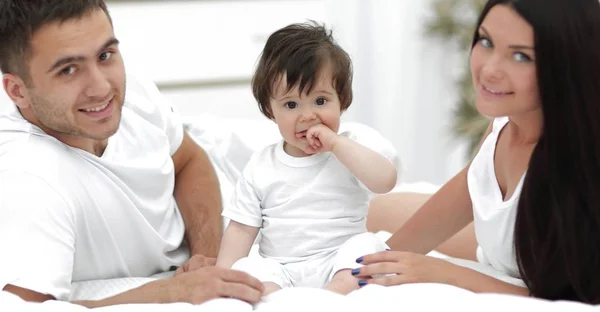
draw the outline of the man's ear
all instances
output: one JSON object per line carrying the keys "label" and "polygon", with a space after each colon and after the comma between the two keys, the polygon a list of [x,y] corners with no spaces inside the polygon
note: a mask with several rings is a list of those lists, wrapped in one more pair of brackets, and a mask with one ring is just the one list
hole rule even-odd
{"label": "man's ear", "polygon": [[24,109],[29,107],[30,103],[28,97],[28,92],[24,81],[19,76],[12,74],[8,73],[3,75],[2,79],[3,85],[5,91],[9,97],[19,108]]}

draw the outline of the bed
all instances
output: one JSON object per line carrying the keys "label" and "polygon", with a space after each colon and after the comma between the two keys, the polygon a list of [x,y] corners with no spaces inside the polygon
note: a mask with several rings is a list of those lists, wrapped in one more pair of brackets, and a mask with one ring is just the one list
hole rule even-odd
{"label": "bed", "polygon": [[[600,311],[600,307],[565,301],[553,302],[537,299],[495,294],[476,294],[452,286],[436,284],[411,284],[402,286],[386,287],[368,285],[346,296],[341,296],[321,289],[299,288],[281,290],[266,297],[255,306],[233,299],[216,299],[197,306],[183,303],[169,304],[124,305],[101,308],[100,311],[188,311],[356,311],[374,310],[378,311],[395,310],[418,310],[441,311],[446,310],[479,311],[541,310],[548,311],[581,311],[596,310]],[[269,121],[230,119],[207,115],[184,119],[184,125],[193,138],[207,151],[214,163],[222,188],[224,204],[228,204],[228,198],[233,190],[233,184],[253,151],[278,139],[279,135],[275,125]],[[101,299],[161,278],[167,278],[173,273],[165,273],[146,278],[127,278],[74,283],[72,287],[71,300],[84,299]],[[83,311],[88,309],[66,302],[49,301],[41,304],[23,302],[20,298],[6,292],[0,292],[0,311]],[[371,128],[357,123],[343,123],[342,128],[362,133],[379,144],[383,153],[401,168],[401,160],[393,146]],[[466,266],[513,284],[523,285],[521,281],[507,276],[474,262],[449,258],[433,251],[432,256],[441,257],[460,265]],[[426,183],[399,184],[396,190],[430,193],[436,190],[437,186]],[[385,239],[391,234],[380,231],[377,235]]]}

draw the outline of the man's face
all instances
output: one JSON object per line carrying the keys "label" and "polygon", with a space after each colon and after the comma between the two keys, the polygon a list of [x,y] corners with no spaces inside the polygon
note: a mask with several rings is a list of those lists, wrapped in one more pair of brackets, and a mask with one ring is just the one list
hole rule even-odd
{"label": "man's face", "polygon": [[119,125],[125,93],[125,71],[112,26],[104,11],[97,9],[79,18],[46,25],[33,34],[31,44],[32,52],[28,62],[30,79],[25,98],[29,105],[21,106],[21,111],[28,120],[65,143],[82,139],[105,140],[116,132]]}

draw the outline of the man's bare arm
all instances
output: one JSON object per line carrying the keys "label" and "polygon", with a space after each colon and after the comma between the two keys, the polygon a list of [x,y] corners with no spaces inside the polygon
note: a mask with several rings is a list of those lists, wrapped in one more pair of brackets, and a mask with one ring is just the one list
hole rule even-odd
{"label": "man's bare arm", "polygon": [[184,137],[180,147],[173,157],[176,178],[174,195],[184,220],[186,237],[192,256],[199,254],[210,257],[216,257],[218,252],[223,231],[221,215],[222,207],[220,188],[218,179],[208,156],[203,149],[199,146],[184,131]]}
{"label": "man's bare arm", "polygon": [[[215,298],[236,298],[251,303],[259,302],[264,289],[260,281],[246,273],[212,266],[199,269],[192,272],[186,272],[172,278],[150,282],[139,287],[105,299],[99,300],[73,301],[72,303],[91,308],[103,307],[122,304],[151,303],[166,303],[185,302],[195,304],[200,304]],[[52,296],[46,295],[27,289],[15,286],[9,284],[2,289],[14,294],[29,302],[42,302],[56,299]]]}
{"label": "man's bare arm", "polygon": [[[147,284],[138,288],[130,290],[121,294],[103,300],[91,301],[73,301],[72,303],[91,308],[103,307],[112,305],[128,303],[159,303],[161,300],[162,293],[155,291],[161,289],[159,283],[153,282],[155,285]],[[52,296],[43,294],[30,290],[12,285],[8,285],[2,290],[15,294],[25,301],[30,302],[44,302],[50,300],[57,300]],[[155,287],[154,293],[145,290],[150,290]]]}

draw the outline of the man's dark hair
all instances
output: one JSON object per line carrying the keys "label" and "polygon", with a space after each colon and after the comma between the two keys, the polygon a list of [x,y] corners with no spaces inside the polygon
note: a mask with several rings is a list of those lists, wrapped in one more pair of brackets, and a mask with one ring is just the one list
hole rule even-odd
{"label": "man's dark hair", "polygon": [[334,87],[339,97],[342,111],[346,110],[352,102],[352,64],[349,56],[334,40],[331,32],[321,25],[313,22],[289,25],[273,33],[267,40],[252,81],[253,93],[261,111],[266,117],[273,119],[270,103],[276,83],[282,75],[286,74],[287,87],[288,91],[298,85],[301,93],[309,93],[324,69],[329,68],[332,72]]}
{"label": "man's dark hair", "polygon": [[110,16],[104,0],[0,0],[0,70],[4,73],[11,73],[19,76],[26,81],[30,80],[29,77],[28,60],[31,55],[31,41],[34,33],[46,25],[56,22],[63,22],[72,19],[79,18],[92,11],[98,9],[103,9],[110,21]]}

